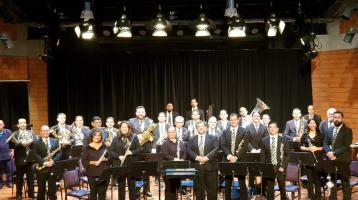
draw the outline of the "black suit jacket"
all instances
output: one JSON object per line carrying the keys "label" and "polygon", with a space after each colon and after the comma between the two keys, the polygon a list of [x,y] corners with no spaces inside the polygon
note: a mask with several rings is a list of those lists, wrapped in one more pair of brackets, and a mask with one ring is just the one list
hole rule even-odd
{"label": "black suit jacket", "polygon": [[[282,168],[286,169],[288,164],[288,153],[290,152],[290,148],[288,142],[282,136],[278,135],[277,148],[276,146],[277,152],[277,157],[278,167],[282,167]],[[260,157],[260,161],[266,163],[271,163],[271,151],[270,136],[265,136],[267,137],[262,138],[260,144],[260,150],[261,148]],[[283,155],[281,160],[281,147],[282,143],[284,145],[283,150]]]}
{"label": "black suit jacket", "polygon": [[[33,157],[35,161],[35,163],[39,164],[41,167],[45,161],[44,158],[48,155],[47,148],[41,137],[35,140],[34,139],[33,148]],[[49,138],[50,140],[50,144],[51,148],[50,149],[50,153],[59,148],[59,143],[57,139],[53,138]],[[53,156],[52,160],[55,161],[59,161],[61,158],[61,150],[60,150]]]}
{"label": "black suit jacket", "polygon": [[[321,122],[321,117],[318,115],[314,114],[313,119],[316,123],[318,125],[318,127]],[[307,114],[303,116],[306,121],[309,119],[309,114]]]}
{"label": "black suit jacket", "polygon": [[248,135],[249,139],[248,149],[249,153],[252,149],[259,149],[260,147],[260,143],[261,139],[267,136],[268,136],[268,132],[266,127],[262,124],[259,124],[259,127],[257,133],[255,127],[253,123],[250,124],[250,125],[246,127],[246,130],[249,136]]}
{"label": "black suit jacket", "polygon": [[350,146],[352,142],[352,129],[349,128],[343,124],[343,125],[337,134],[337,135],[334,146],[332,146],[333,133],[334,129],[330,129],[330,130],[324,139],[324,149],[326,153],[332,151],[333,151],[335,156],[336,156],[338,161],[347,162],[351,162],[351,150]]}
{"label": "black suit jacket", "polygon": [[321,133],[325,136],[331,131],[333,131],[334,127],[334,125],[329,128],[328,127],[328,122],[327,120],[323,120],[320,124],[319,127],[320,133]]}
{"label": "black suit jacket", "polygon": [[[172,111],[172,122],[174,126],[175,119],[178,115],[179,117],[179,113],[174,111]],[[167,112],[167,111],[163,111],[165,114],[167,121],[169,116]]]}
{"label": "black suit jacket", "polygon": [[[218,146],[218,141],[216,137],[212,136],[207,133],[205,136],[204,152],[204,156],[207,156],[210,160],[204,163],[204,168],[208,171],[213,171],[217,170],[217,156]],[[188,154],[190,158],[195,164],[196,168],[199,168],[199,162],[195,160],[196,157],[200,155],[198,143],[198,135],[196,135],[189,140],[188,145]]]}
{"label": "black suit jacket", "polygon": [[[238,147],[242,140],[244,140],[242,144],[242,147],[239,152],[237,152],[235,156],[238,156],[238,161],[242,160],[244,155],[247,150],[248,142],[249,142],[248,135],[245,129],[241,127],[238,126],[236,132],[235,151],[237,151],[239,147]],[[223,132],[221,136],[221,148],[224,153],[224,156],[223,161],[228,161],[227,159],[227,155],[232,154],[231,149],[231,140],[232,142],[231,135],[231,127],[230,127]]]}
{"label": "black suit jacket", "polygon": [[[20,143],[15,143],[11,141],[10,141],[9,145],[11,149],[14,149],[14,156],[15,164],[18,165],[24,165],[28,163],[30,161],[32,161],[32,155],[31,157],[32,151],[31,149],[28,156],[26,153],[26,148]],[[17,139],[18,139],[19,133],[19,131],[15,131],[14,133],[14,137]],[[29,148],[32,149],[33,145],[33,143],[32,143]],[[33,142],[35,139],[34,134],[33,136]]]}
{"label": "black suit jacket", "polygon": [[[203,110],[199,108],[198,109],[200,116],[200,120],[205,121],[205,114]],[[191,120],[192,119],[191,115],[192,117],[192,110],[191,109],[187,111],[186,114],[186,120]]]}
{"label": "black suit jacket", "polygon": [[123,137],[115,137],[113,140],[110,148],[111,156],[113,159],[114,165],[120,165],[121,161],[119,160],[119,156],[121,155],[125,155],[125,153],[128,148],[129,147],[129,150],[132,151],[132,155],[126,157],[125,161],[125,164],[130,164],[130,163],[138,160],[137,158],[139,154],[140,154],[143,152],[143,148],[142,147],[139,143],[138,137],[135,135],[134,135],[130,138],[128,138],[130,144],[130,141],[132,141],[130,145],[129,143],[130,146],[126,146],[122,138]]}

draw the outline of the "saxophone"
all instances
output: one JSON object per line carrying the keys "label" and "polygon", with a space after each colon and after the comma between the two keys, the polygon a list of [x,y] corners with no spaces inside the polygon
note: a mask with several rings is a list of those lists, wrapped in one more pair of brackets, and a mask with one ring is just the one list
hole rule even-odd
{"label": "saxophone", "polygon": [[[46,162],[52,159],[53,157],[57,152],[61,150],[61,145],[59,145],[59,147],[50,153],[44,158],[44,162]],[[42,169],[46,168],[46,166],[37,164],[36,163],[35,167],[37,171],[41,171]]]}

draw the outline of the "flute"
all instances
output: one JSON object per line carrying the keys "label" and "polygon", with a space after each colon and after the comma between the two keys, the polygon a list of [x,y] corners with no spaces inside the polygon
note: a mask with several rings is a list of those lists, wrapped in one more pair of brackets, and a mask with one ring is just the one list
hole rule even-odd
{"label": "flute", "polygon": [[106,149],[97,162],[99,162],[98,165],[103,161],[104,157],[107,152],[108,149]]}

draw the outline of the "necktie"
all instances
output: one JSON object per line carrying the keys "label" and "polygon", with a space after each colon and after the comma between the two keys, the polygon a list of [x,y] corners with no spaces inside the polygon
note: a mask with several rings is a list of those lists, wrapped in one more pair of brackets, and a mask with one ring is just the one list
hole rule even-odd
{"label": "necktie", "polygon": [[275,139],[277,138],[273,137],[271,139],[271,161],[273,165],[277,165],[277,154],[276,143]]}
{"label": "necktie", "polygon": [[200,136],[199,143],[199,152],[200,156],[204,156],[204,145],[203,136]]}
{"label": "necktie", "polygon": [[236,138],[235,129],[232,129],[231,132],[231,151],[232,155],[235,155],[235,148]]}
{"label": "necktie", "polygon": [[255,125],[255,129],[257,133],[258,131],[259,126],[257,125]]}
{"label": "necktie", "polygon": [[45,139],[45,143],[48,153],[50,150],[50,148],[48,139]]}
{"label": "necktie", "polygon": [[332,149],[334,147],[338,132],[338,128],[336,126],[334,129],[332,140]]}
{"label": "necktie", "polygon": [[168,113],[168,124],[172,125],[172,118],[171,113]]}
{"label": "necktie", "polygon": [[143,127],[142,129],[143,121],[141,120],[139,120],[139,128],[142,133],[143,131]]}
{"label": "necktie", "polygon": [[179,140],[183,140],[182,139],[181,129],[177,129],[177,137]]}

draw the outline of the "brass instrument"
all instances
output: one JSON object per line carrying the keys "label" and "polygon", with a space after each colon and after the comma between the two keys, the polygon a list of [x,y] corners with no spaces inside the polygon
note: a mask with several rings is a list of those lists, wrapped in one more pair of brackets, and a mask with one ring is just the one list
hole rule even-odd
{"label": "brass instrument", "polygon": [[[10,136],[6,141],[6,143],[10,143],[8,142],[12,141],[17,144],[22,143],[23,140],[32,139],[33,139],[32,130],[29,131],[25,130],[26,137],[20,137],[20,132],[17,133],[19,133],[18,140],[15,136],[16,132],[12,133],[12,135],[10,135]],[[28,155],[30,150],[30,147],[26,146],[25,145],[26,150],[26,154]]]}
{"label": "brass instrument", "polygon": [[256,98],[257,102],[255,107],[250,114],[251,117],[253,113],[256,112],[260,113],[260,114],[264,111],[270,109],[270,107],[268,105],[258,98]]}
{"label": "brass instrument", "polygon": [[[44,162],[46,162],[52,159],[53,157],[57,152],[61,150],[61,145],[59,145],[59,147],[50,153],[44,158]],[[35,167],[37,171],[41,171],[43,169],[47,167],[43,165],[41,166],[38,164],[36,164]]]}
{"label": "brass instrument", "polygon": [[137,135],[140,145],[142,145],[149,141],[153,141],[153,132],[157,125],[155,123],[151,123],[153,124],[150,124],[146,130],[141,134],[139,134]]}
{"label": "brass instrument", "polygon": [[304,123],[304,119],[302,116],[300,119],[300,123],[298,133],[298,137],[301,138],[304,133],[304,128],[305,130]]}
{"label": "brass instrument", "polygon": [[105,141],[106,146],[107,144],[111,144],[113,140],[115,133],[112,132],[114,131],[112,131],[108,128],[104,130],[108,132],[108,136]]}
{"label": "brass instrument", "polygon": [[54,136],[54,138],[58,138],[58,134],[56,133],[55,129],[50,129],[50,132],[48,132]]}

